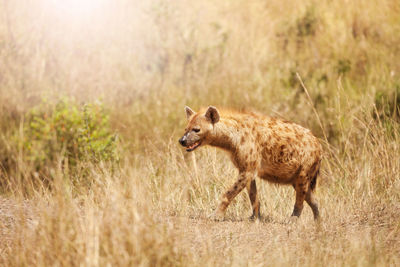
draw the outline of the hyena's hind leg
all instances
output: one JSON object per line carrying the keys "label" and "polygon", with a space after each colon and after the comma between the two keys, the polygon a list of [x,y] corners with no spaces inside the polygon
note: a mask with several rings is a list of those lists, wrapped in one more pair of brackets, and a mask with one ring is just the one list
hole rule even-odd
{"label": "hyena's hind leg", "polygon": [[292,215],[293,216],[299,217],[301,215],[304,205],[304,200],[305,200],[309,185],[306,181],[306,176],[304,175],[300,175],[297,180],[293,186],[295,188],[296,194],[296,199]]}
{"label": "hyena's hind leg", "polygon": [[313,191],[310,187],[307,193],[306,192],[306,197],[305,199],[308,204],[311,208],[314,216],[314,220],[318,220],[319,218],[319,212],[318,205],[313,195]]}
{"label": "hyena's hind leg", "polygon": [[252,180],[248,182],[246,186],[249,197],[252,207],[252,214],[250,218],[250,220],[260,219],[260,206],[258,197],[257,192],[256,182],[255,179],[252,179]]}
{"label": "hyena's hind leg", "polygon": [[314,217],[315,220],[319,219],[319,211],[317,202],[315,201],[314,194],[313,194],[315,190],[317,177],[319,173],[319,170],[317,170],[312,179],[310,183],[308,191],[305,199],[309,206],[311,207]]}
{"label": "hyena's hind leg", "polygon": [[319,166],[316,164],[314,164],[311,169],[311,170],[308,174],[300,174],[296,181],[294,185],[293,185],[296,191],[296,201],[292,215],[299,217],[302,213],[304,201],[305,200],[311,208],[316,221],[319,217],[319,211],[317,202],[315,200],[313,193],[315,189],[316,185],[316,181],[318,174],[319,170]]}

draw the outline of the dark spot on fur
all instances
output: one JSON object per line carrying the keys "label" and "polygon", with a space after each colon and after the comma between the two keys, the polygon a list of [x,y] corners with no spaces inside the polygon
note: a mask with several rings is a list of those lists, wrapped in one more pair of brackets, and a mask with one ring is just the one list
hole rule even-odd
{"label": "dark spot on fur", "polygon": [[242,165],[239,165],[237,166],[239,170],[239,172],[242,172],[246,170],[246,167],[241,164]]}
{"label": "dark spot on fur", "polygon": [[275,118],[271,118],[269,122],[268,123],[268,127],[270,127],[270,128],[276,125],[277,123],[276,124],[276,119]]}
{"label": "dark spot on fur", "polygon": [[296,132],[295,136],[296,136],[297,139],[302,139],[304,135],[302,133]]}

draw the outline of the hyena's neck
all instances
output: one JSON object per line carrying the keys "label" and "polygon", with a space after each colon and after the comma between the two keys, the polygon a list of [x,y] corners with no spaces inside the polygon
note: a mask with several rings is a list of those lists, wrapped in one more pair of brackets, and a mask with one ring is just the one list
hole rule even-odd
{"label": "hyena's neck", "polygon": [[231,152],[235,152],[237,148],[237,144],[238,132],[239,130],[235,122],[227,120],[221,120],[220,122],[214,125],[213,136],[212,134],[211,140],[209,144],[212,146],[218,147]]}

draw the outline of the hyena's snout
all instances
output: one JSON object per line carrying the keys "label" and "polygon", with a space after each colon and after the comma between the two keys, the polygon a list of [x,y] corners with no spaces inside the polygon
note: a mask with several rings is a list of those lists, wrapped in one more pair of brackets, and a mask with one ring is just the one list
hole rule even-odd
{"label": "hyena's snout", "polygon": [[187,145],[187,139],[185,134],[184,136],[183,136],[179,139],[179,143],[183,146],[186,147]]}
{"label": "hyena's snout", "polygon": [[194,150],[201,145],[201,140],[200,140],[197,138],[193,138],[193,136],[188,136],[188,134],[185,134],[180,140],[179,138],[179,143],[183,146],[185,147],[187,152],[190,152]]}

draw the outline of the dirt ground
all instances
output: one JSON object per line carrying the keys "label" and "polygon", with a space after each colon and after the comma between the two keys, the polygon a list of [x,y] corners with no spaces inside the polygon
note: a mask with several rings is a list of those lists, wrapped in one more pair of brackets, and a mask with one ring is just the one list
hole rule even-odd
{"label": "dirt ground", "polygon": [[[354,216],[340,225],[326,221],[314,222],[311,218],[301,217],[293,222],[289,219],[280,221],[273,218],[266,218],[256,221],[251,221],[246,218],[232,218],[217,222],[202,216],[191,217],[164,215],[157,215],[155,219],[156,223],[162,225],[173,238],[176,249],[182,251],[196,263],[211,265],[231,265],[233,261],[235,266],[264,266],[285,264],[290,265],[315,264],[315,259],[306,260],[311,257],[333,260],[337,263],[352,263],[358,265],[374,261],[374,257],[379,258],[375,253],[384,253],[386,247],[392,249],[395,244],[400,244],[399,220],[400,208],[397,215],[389,214],[367,219]],[[34,231],[35,227],[38,223],[34,205],[28,201],[19,202],[1,196],[0,201],[0,240],[6,243],[11,242],[16,226],[24,223]],[[363,259],[357,258],[357,252],[364,256],[365,250],[369,251],[368,255],[373,258]],[[397,264],[396,260],[391,259],[387,264]],[[400,256],[400,245],[396,249]]]}

